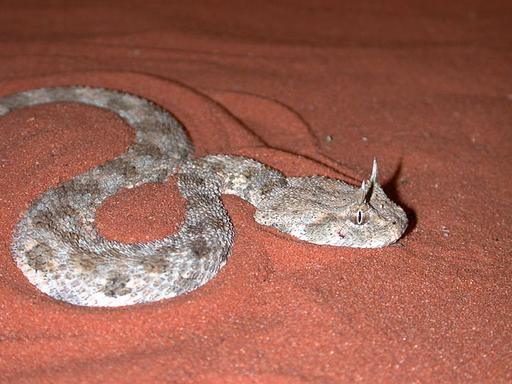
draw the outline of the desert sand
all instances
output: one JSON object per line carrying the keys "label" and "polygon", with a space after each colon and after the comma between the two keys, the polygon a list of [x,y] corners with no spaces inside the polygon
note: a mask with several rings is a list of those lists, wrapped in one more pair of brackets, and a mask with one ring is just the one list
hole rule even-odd
{"label": "desert sand", "polygon": [[[379,158],[381,182],[389,194],[406,209],[412,224],[398,244],[381,249],[356,249],[311,245],[254,223],[252,206],[233,196],[223,198],[236,228],[235,244],[227,264],[213,281],[189,294],[156,303],[113,309],[85,308],[54,301],[31,286],[12,260],[9,248],[14,225],[33,199],[51,187],[122,153],[133,140],[133,130],[115,115],[89,106],[62,103],[23,109],[0,119],[0,383],[272,383],[506,383],[512,381],[511,231],[512,213],[512,6],[500,1],[439,2],[313,2],[301,1],[245,3],[233,1],[141,2],[3,2],[0,14],[0,95],[37,87],[80,84],[125,90],[150,99],[171,111],[185,125],[199,156],[211,153],[242,154],[264,162],[290,175],[329,175],[357,185],[370,174],[372,157]],[[172,177],[166,185],[149,185],[122,192],[107,201],[98,212],[97,225],[106,237],[128,242],[147,241],[173,233],[184,219],[185,205]]]}

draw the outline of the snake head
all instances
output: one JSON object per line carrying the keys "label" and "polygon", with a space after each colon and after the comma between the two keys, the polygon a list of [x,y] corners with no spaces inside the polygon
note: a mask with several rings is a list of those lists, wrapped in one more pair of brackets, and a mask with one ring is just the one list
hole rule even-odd
{"label": "snake head", "polygon": [[362,183],[361,188],[355,188],[341,181],[322,177],[306,177],[288,178],[288,186],[278,189],[257,208],[255,218],[258,223],[274,227],[298,238],[316,244],[362,248],[374,248],[383,247],[397,241],[405,231],[408,221],[405,213],[402,208],[397,205],[388,198],[377,180],[378,172],[377,162],[374,160],[372,172],[370,178]]}

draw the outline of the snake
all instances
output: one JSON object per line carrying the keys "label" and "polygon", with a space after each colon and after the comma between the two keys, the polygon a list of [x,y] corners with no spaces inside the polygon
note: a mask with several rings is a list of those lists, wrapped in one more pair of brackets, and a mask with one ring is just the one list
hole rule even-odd
{"label": "snake", "polygon": [[[194,148],[183,125],[170,112],[146,98],[113,89],[83,86],[65,86],[32,89],[0,97],[0,117],[22,108],[58,102],[74,102],[112,111],[135,130],[135,140],[122,154],[50,188],[32,201],[15,226],[12,237],[11,252],[14,262],[31,284],[51,298],[74,305],[97,307],[115,307],[152,302],[179,296],[199,288],[215,277],[227,261],[235,238],[235,230],[222,200],[223,193],[237,196],[255,207],[254,219],[259,224],[271,227],[304,241],[322,246],[365,248],[379,248],[394,243],[403,235],[408,223],[404,210],[387,197],[377,180],[378,166],[374,158],[371,176],[358,187],[339,180],[322,176],[287,177],[281,172],[263,163],[247,157],[222,154],[213,154],[198,158],[193,157]],[[96,212],[105,200],[122,190],[135,188],[148,183],[165,183],[171,176],[175,177],[179,191],[186,201],[186,216],[180,228],[165,238],[139,243],[125,243],[103,237],[95,224]]]}

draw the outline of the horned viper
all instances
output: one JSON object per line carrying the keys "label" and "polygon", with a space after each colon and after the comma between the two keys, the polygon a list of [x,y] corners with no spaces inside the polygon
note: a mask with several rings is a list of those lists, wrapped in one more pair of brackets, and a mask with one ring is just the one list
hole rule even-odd
{"label": "horned viper", "polygon": [[[29,90],[0,98],[0,116],[20,108],[55,102],[77,102],[113,111],[136,130],[135,142],[121,155],[50,189],[34,201],[17,224],[13,235],[12,252],[15,262],[32,284],[51,297],[73,304],[87,306],[119,306],[155,301],[180,295],[195,289],[212,279],[226,262],[234,239],[234,229],[221,200],[221,194],[234,194],[256,207],[255,220],[260,224],[273,227],[308,242],[323,245],[372,248],[385,246],[399,239],[408,224],[403,210],[386,196],[377,180],[377,164],[375,160],[371,176],[358,189],[341,181],[318,176],[306,177],[286,177],[280,172],[260,162],[244,157],[225,155],[211,155],[196,159],[192,157],[193,148],[182,126],[170,113],[146,99],[130,94],[107,89],[73,86]],[[180,192],[187,201],[186,219],[178,232],[162,239],[143,243],[128,244],[107,239],[101,235],[95,225],[96,209],[108,198],[124,188],[133,188],[146,183],[164,182],[175,173]]]}

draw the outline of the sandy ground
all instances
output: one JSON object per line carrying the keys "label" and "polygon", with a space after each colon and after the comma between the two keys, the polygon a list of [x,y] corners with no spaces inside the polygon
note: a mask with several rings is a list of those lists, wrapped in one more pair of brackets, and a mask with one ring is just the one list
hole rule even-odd
{"label": "sandy ground", "polygon": [[[196,154],[219,153],[243,154],[272,165],[289,175],[328,174],[356,184],[369,174],[373,155],[380,160],[381,180],[389,194],[406,208],[412,224],[399,245],[373,251],[310,245],[254,223],[252,206],[233,196],[224,199],[236,228],[236,241],[229,262],[211,283],[187,295],[156,303],[116,309],[95,309],[72,306],[50,299],[30,285],[12,261],[9,249],[14,224],[33,199],[49,188],[123,152],[133,139],[133,131],[114,115],[91,107],[63,103],[21,110],[0,119],[0,382],[5,383],[154,383],[506,383],[512,381],[511,235],[512,209],[512,4],[496,1],[440,2],[387,2],[386,6],[377,3],[284,1],[251,5],[236,1],[138,2],[2,2],[0,17],[0,95],[40,86],[83,84],[127,90],[153,100],[173,112],[184,123],[196,147]],[[117,194],[101,207],[96,224],[106,236],[123,241],[144,241],[165,236],[180,226],[185,206],[172,178],[167,185],[150,185]]]}

